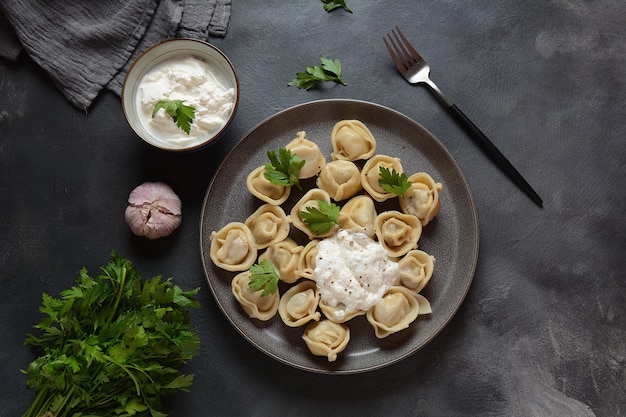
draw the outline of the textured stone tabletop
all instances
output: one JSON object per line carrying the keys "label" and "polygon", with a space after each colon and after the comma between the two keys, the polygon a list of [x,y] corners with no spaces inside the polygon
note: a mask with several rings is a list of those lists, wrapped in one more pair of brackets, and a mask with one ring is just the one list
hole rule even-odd
{"label": "textured stone tabletop", "polygon": [[[233,125],[216,145],[190,154],[171,154],[148,147],[136,137],[124,119],[119,97],[106,91],[85,113],[71,106],[59,93],[48,76],[23,54],[17,62],[0,61],[0,270],[2,334],[0,348],[0,417],[20,416],[34,397],[21,372],[36,355],[21,343],[42,316],[37,310],[43,291],[54,295],[73,284],[81,267],[96,271],[114,249],[130,259],[146,275],[172,276],[185,288],[201,287],[201,308],[191,315],[201,337],[201,353],[185,366],[196,375],[190,393],[179,393],[171,400],[172,416],[498,416],[622,416],[626,414],[626,5],[622,0],[586,1],[394,1],[347,0],[353,14],[340,10],[326,13],[321,1],[233,0],[230,26],[225,38],[210,41],[227,54],[237,69],[241,85],[241,101]],[[441,141],[457,161],[472,190],[480,224],[480,250],[473,282],[466,299],[448,326],[424,348],[399,363],[372,372],[343,376],[308,373],[277,362],[248,343],[225,319],[208,289],[200,259],[199,224],[203,196],[222,159],[249,130],[276,112],[301,103],[328,98],[365,100],[392,108],[423,125]],[[433,80],[493,141],[543,197],[545,207],[539,208],[502,174],[455,123],[424,86],[409,86],[398,74],[381,40],[397,24],[432,67]],[[128,192],[143,181],[165,181],[177,190],[183,202],[183,224],[174,235],[156,242],[133,237],[123,218]],[[286,85],[306,65],[314,65],[322,55],[341,59],[347,86],[326,84],[307,91]]]}

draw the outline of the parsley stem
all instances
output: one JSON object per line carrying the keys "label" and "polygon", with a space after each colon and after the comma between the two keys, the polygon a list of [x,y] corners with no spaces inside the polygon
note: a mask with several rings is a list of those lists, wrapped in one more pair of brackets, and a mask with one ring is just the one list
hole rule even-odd
{"label": "parsley stem", "polygon": [[66,415],[66,413],[61,411],[65,408],[65,407],[69,399],[72,398],[74,390],[77,387],[73,384],[68,393],[63,396],[63,401],[57,406],[55,410],[52,410],[52,414],[56,417],[60,417]]}
{"label": "parsley stem", "polygon": [[48,411],[49,407],[52,397],[48,395],[49,393],[49,387],[44,386],[37,394],[35,399],[29,408],[25,412],[22,417],[36,417],[44,415]]}
{"label": "parsley stem", "polygon": [[54,402],[54,409],[51,409],[53,400],[55,399],[55,396],[51,394],[49,386],[44,386],[38,393],[32,404],[22,416],[23,417],[45,417],[49,415],[56,417],[62,417],[68,414],[63,410],[68,401],[72,396],[76,386],[72,386],[67,393],[62,396],[62,401],[59,403]]}
{"label": "parsley stem", "polygon": [[141,397],[141,388],[139,382],[129,369],[122,364],[114,360],[111,356],[107,355],[104,355],[105,360],[106,359],[115,365],[119,367],[130,377],[133,382],[135,386],[137,395]]}
{"label": "parsley stem", "polygon": [[107,322],[106,323],[107,325],[111,323],[112,319],[114,318],[122,296],[123,295],[126,277],[127,271],[126,267],[122,267],[121,269],[120,284],[117,293],[116,299],[111,314],[108,318]]}

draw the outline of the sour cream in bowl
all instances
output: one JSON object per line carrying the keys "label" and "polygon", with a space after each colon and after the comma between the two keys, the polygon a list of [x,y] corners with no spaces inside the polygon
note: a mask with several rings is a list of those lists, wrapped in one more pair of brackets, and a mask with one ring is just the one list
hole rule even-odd
{"label": "sour cream in bowl", "polygon": [[186,151],[200,149],[217,140],[229,126],[236,112],[239,100],[239,83],[237,74],[230,60],[218,49],[203,41],[188,39],[172,39],[155,45],[142,53],[132,65],[127,73],[122,90],[122,103],[125,116],[129,124],[136,134],[149,144],[161,149],[173,151]]}

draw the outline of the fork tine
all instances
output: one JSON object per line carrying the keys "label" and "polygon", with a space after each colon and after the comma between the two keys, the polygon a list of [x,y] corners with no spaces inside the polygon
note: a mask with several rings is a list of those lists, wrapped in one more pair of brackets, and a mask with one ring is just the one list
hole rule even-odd
{"label": "fork tine", "polygon": [[394,38],[390,38],[394,47],[396,51],[400,56],[407,70],[411,68],[416,63],[410,53],[404,46],[401,40],[395,30],[392,30],[392,35],[393,33]]}
{"label": "fork tine", "polygon": [[[396,30],[402,40],[403,49],[407,54],[408,56],[409,54],[416,60],[416,64],[418,62],[424,62],[424,60],[421,56],[413,47],[399,28],[400,27],[396,26]],[[398,36],[397,36],[394,31],[394,37],[395,35],[397,40]],[[408,50],[404,49],[404,45]],[[400,40],[397,41],[400,43]]]}
{"label": "fork tine", "polygon": [[387,34],[390,44],[393,49],[393,52],[392,50],[387,42],[383,37],[383,39],[388,47],[390,53],[394,59],[398,68],[400,72],[404,73],[408,71],[414,66],[416,62],[412,58],[410,54],[403,46],[397,34],[392,30],[393,37],[389,34]]}
{"label": "fork tine", "polygon": [[[401,72],[405,72],[407,69],[406,65],[402,61],[399,56],[394,50],[395,49],[397,50],[394,43],[394,49],[392,49],[392,47],[385,37],[383,37],[383,40],[387,49],[393,60],[396,65],[397,69]],[[386,35],[389,37],[390,42],[393,42],[393,40],[389,34]]]}

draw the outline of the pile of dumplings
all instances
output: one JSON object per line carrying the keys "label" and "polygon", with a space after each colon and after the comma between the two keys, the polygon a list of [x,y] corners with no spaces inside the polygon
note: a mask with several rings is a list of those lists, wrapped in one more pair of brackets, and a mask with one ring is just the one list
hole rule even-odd
{"label": "pile of dumplings", "polygon": [[[400,173],[404,172],[399,158],[376,153],[376,140],[366,125],[358,120],[340,120],[331,131],[332,151],[329,163],[318,146],[301,131],[285,147],[305,161],[299,178],[316,184],[293,205],[288,214],[281,205],[289,198],[292,187],[273,184],[264,175],[264,165],[255,169],[247,176],[247,189],[263,203],[243,222],[233,221],[211,235],[210,256],[215,265],[225,270],[237,273],[231,281],[232,294],[250,318],[266,321],[278,315],[288,327],[305,327],[302,337],[311,353],[335,361],[348,344],[351,332],[346,322],[357,315],[365,315],[379,339],[407,328],[420,314],[432,314],[428,299],[418,293],[429,283],[434,267],[434,257],[416,247],[423,229],[439,213],[441,185],[425,172],[410,174],[411,187],[402,198],[385,191],[379,184],[380,166]],[[336,233],[340,229],[357,230],[380,243],[387,251],[390,259],[398,263],[399,282],[391,286],[383,297],[369,311],[348,311],[324,303],[314,278],[317,251],[316,247],[320,240]],[[341,207],[337,226],[322,235],[316,235],[298,215],[308,207],[317,207],[319,201],[334,202]],[[262,290],[251,291],[248,284],[251,275],[250,267],[265,260],[270,261],[282,283],[274,294],[262,296]],[[394,198],[398,199],[398,210],[377,211],[376,204]]]}

